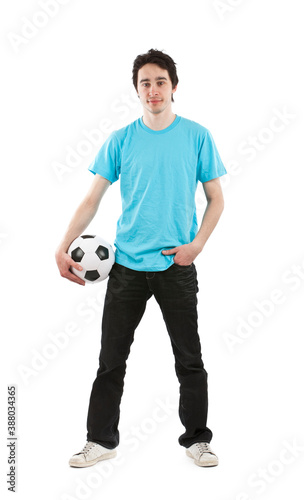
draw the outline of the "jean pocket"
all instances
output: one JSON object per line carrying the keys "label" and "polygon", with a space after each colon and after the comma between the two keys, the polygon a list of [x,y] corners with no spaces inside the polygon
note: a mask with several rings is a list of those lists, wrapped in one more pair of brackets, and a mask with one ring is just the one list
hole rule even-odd
{"label": "jean pocket", "polygon": [[172,264],[178,268],[185,269],[193,267],[193,263],[192,263],[189,265],[180,265],[174,262],[174,263]]}

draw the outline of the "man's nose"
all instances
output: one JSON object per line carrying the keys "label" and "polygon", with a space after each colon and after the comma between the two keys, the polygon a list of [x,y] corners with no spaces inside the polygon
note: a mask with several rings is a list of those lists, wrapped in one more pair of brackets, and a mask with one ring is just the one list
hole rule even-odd
{"label": "man's nose", "polygon": [[155,87],[152,83],[149,91],[149,94],[154,95],[154,94],[158,94],[158,89],[157,91],[156,85]]}

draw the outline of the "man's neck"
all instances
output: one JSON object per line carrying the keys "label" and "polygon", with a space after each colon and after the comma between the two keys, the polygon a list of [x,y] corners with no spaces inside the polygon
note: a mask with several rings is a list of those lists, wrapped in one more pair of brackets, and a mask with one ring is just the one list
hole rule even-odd
{"label": "man's neck", "polygon": [[166,112],[167,110],[161,113],[155,114],[151,113],[148,111],[144,109],[143,116],[143,123],[149,128],[156,131],[161,130],[162,130],[168,127],[172,124],[176,117],[176,116],[175,112],[174,114],[171,109]]}

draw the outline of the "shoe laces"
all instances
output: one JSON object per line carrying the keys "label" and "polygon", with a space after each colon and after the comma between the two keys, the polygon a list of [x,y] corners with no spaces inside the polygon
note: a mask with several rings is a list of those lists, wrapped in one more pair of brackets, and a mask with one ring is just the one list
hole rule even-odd
{"label": "shoe laces", "polygon": [[96,443],[91,442],[87,442],[86,444],[79,454],[84,454],[86,456],[93,447],[95,447]]}
{"label": "shoe laces", "polygon": [[199,442],[201,443],[196,443],[196,445],[199,451],[201,457],[204,453],[209,453],[214,454],[211,449],[210,446],[210,444],[206,442]]}

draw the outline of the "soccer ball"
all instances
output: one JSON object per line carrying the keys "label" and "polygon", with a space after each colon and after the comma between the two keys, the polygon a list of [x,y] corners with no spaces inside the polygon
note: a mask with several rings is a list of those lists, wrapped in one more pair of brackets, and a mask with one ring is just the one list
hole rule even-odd
{"label": "soccer ball", "polygon": [[72,242],[68,250],[68,253],[74,261],[80,264],[84,268],[80,271],[72,267],[70,270],[76,275],[88,283],[96,283],[106,279],[115,261],[115,256],[112,248],[110,244],[99,236],[93,235],[81,235]]}

